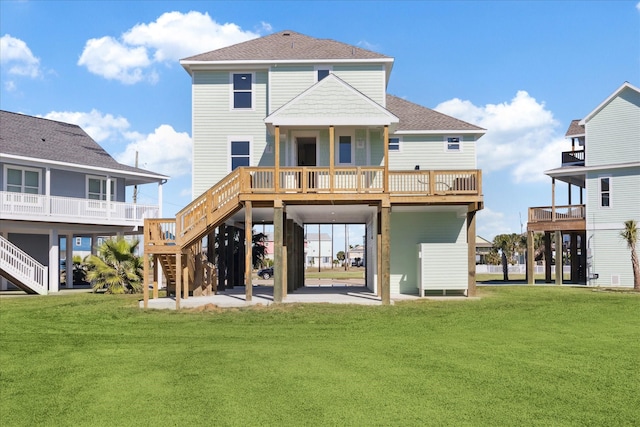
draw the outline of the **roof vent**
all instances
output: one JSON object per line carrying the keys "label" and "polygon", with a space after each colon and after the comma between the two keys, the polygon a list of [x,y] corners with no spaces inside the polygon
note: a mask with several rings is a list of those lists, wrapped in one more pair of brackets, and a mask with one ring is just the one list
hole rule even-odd
{"label": "roof vent", "polygon": [[288,32],[285,32],[281,35],[285,36],[289,36],[292,35]]}

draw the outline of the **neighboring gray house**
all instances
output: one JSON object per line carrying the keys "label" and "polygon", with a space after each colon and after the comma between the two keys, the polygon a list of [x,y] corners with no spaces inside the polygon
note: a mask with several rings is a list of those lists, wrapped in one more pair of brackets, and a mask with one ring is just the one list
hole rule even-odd
{"label": "neighboring gray house", "polygon": [[[163,175],[118,163],[77,125],[71,124],[4,111],[0,111],[0,273],[6,279],[0,279],[0,289],[7,289],[9,282],[29,292],[46,293],[59,291],[59,237],[65,237],[67,242],[83,236],[91,237],[94,243],[97,236],[121,235],[136,232],[144,226],[144,218],[156,218],[161,214],[162,184],[169,178]],[[159,205],[145,205],[126,202],[126,189],[139,184],[158,183]],[[72,245],[66,245],[66,259],[71,259]],[[71,263],[66,263],[67,277],[71,277]]]}
{"label": "neighboring gray house", "polygon": [[[625,82],[582,120],[573,120],[565,136],[571,140],[571,150],[562,153],[562,167],[544,172],[552,178],[552,196],[556,193],[555,183],[559,180],[568,184],[568,205],[558,206],[552,197],[552,206],[530,208],[528,228],[530,243],[534,232],[545,232],[548,240],[551,233],[556,233],[556,241],[564,242],[565,259],[572,259],[570,281],[596,286],[633,286],[633,276],[629,249],[619,235],[624,227],[624,222],[633,219],[640,224],[640,89]],[[547,281],[551,281],[551,272],[549,268],[546,275]]]}

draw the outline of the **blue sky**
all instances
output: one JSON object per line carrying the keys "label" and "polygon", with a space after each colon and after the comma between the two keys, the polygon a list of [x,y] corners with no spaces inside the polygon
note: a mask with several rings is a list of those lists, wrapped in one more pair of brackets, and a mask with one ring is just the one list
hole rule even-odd
{"label": "blue sky", "polygon": [[[140,154],[140,167],[173,176],[164,189],[164,216],[172,216],[191,200],[191,92],[189,76],[178,63],[181,58],[286,29],[321,38],[330,38],[395,57],[395,62],[388,87],[388,92],[489,129],[479,143],[478,166],[483,169],[485,208],[478,216],[478,234],[486,238],[526,228],[527,207],[551,205],[551,182],[543,171],[560,165],[560,151],[571,148],[563,136],[571,120],[584,117],[625,81],[640,86],[640,3],[636,1],[520,1],[339,2],[147,1],[1,1],[0,6],[0,109],[78,123],[116,159],[132,166],[136,149]],[[141,189],[140,203],[157,203],[155,186]],[[558,204],[566,203],[566,186],[558,188]]]}

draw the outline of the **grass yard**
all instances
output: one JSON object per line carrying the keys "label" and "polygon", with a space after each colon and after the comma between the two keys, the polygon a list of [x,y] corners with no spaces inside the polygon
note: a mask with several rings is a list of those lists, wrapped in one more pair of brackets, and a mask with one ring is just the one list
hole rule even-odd
{"label": "grass yard", "polygon": [[337,267],[334,269],[322,269],[319,273],[317,269],[311,268],[307,268],[305,272],[305,279],[333,279],[337,280],[352,279],[363,279],[365,276],[365,271],[364,267],[352,267],[348,270],[346,270],[342,267]]}
{"label": "grass yard", "polygon": [[458,301],[419,301],[386,306],[300,305],[215,312],[138,310],[137,297],[94,294],[0,299],[0,420],[3,426],[66,425],[89,426],[168,425],[368,425],[584,425],[602,426],[637,425],[640,415],[638,388],[640,381],[640,295],[570,288],[509,286],[480,288],[481,299]]}

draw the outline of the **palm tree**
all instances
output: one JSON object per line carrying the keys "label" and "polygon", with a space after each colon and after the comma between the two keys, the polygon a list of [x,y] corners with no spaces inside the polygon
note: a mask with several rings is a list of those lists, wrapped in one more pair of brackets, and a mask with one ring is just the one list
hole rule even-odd
{"label": "palm tree", "polygon": [[123,237],[119,237],[115,239],[106,240],[98,249],[98,255],[90,255],[87,260],[88,271],[87,278],[92,284],[94,292],[101,289],[106,289],[106,293],[116,294],[141,292],[143,288],[143,265],[140,257],[135,255],[135,251],[140,241],[134,240],[130,242]]}
{"label": "palm tree", "polygon": [[494,237],[493,244],[493,249],[501,251],[502,264],[503,268],[503,280],[508,282],[508,264],[515,264],[515,260],[514,258],[517,252],[522,246],[524,241],[526,246],[526,237],[523,241],[523,236],[513,233],[511,234],[501,234]]}
{"label": "palm tree", "polygon": [[627,245],[631,252],[631,258],[634,280],[634,290],[640,291],[640,262],[636,251],[636,247],[638,240],[638,233],[639,235],[637,224],[635,220],[629,220],[624,223],[625,227],[620,233],[621,238],[626,241]]}

